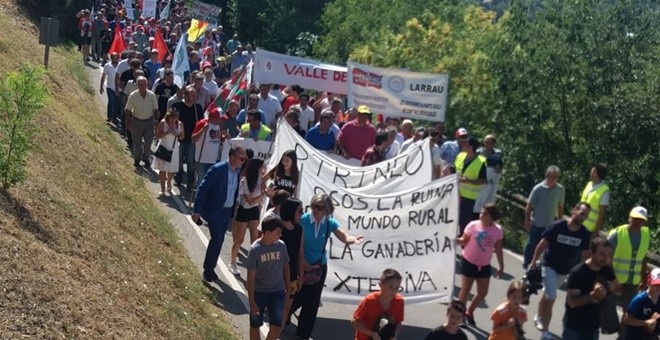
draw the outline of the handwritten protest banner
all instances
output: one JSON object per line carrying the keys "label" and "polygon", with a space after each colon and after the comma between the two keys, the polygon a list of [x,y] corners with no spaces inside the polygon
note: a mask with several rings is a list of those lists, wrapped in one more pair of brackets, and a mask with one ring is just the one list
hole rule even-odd
{"label": "handwritten protest banner", "polygon": [[381,192],[377,194],[366,194],[336,186],[319,177],[303,173],[301,178],[300,197],[309,212],[309,203],[314,194],[323,193],[330,195],[335,209],[333,216],[342,228],[352,235],[364,235],[364,242],[359,245],[347,246],[332,236],[327,243],[328,269],[324,299],[338,303],[357,304],[365,294],[379,289],[378,283],[381,272],[386,268],[397,269],[402,275],[401,292],[405,297],[407,304],[447,301],[452,294],[455,265],[455,239],[457,232],[458,208],[458,184],[456,176],[450,176],[400,192]]}
{"label": "handwritten protest banner", "polygon": [[393,192],[400,191],[404,188],[417,187],[432,181],[432,164],[430,152],[430,143],[428,139],[409,148],[403,153],[393,158],[367,167],[351,166],[343,163],[341,157],[317,150],[296,133],[282,118],[278,123],[277,132],[272,150],[272,155],[267,165],[268,170],[273,169],[278,163],[283,153],[288,150],[295,150],[298,160],[298,166],[303,173],[322,178],[331,185],[346,188],[354,189],[376,185],[383,190]]}
{"label": "handwritten protest banner", "polygon": [[157,2],[156,0],[143,0],[143,5],[142,16],[145,18],[155,18],[156,16]]}
{"label": "handwritten protest banner", "polygon": [[200,1],[196,1],[191,5],[189,13],[191,18],[195,19],[209,23],[211,27],[216,27],[218,24],[218,18],[220,14],[222,9],[220,7],[209,4]]}
{"label": "handwritten protest banner", "polygon": [[131,0],[124,0],[124,8],[126,12],[126,17],[131,20],[136,20],[133,9],[133,4]]}
{"label": "handwritten protest banner", "polygon": [[444,122],[447,102],[448,75],[413,72],[401,69],[389,69],[359,64],[349,61],[347,82],[348,90],[348,106],[355,107],[362,105],[367,105],[374,111],[390,117],[400,117],[433,121]]}
{"label": "handwritten protest banner", "polygon": [[347,85],[346,83],[347,71],[346,67],[329,64],[314,60],[270,52],[263,49],[259,49],[255,56],[254,80],[258,83],[293,84],[297,84],[304,88],[307,88],[334,93],[343,94],[347,94]]}
{"label": "handwritten protest banner", "polygon": [[251,150],[256,158],[263,159],[266,163],[270,159],[271,153],[271,142],[263,141],[256,141],[250,138],[234,138],[224,142],[222,148],[221,160],[225,160],[228,159],[229,149],[234,146],[239,146],[246,150]]}

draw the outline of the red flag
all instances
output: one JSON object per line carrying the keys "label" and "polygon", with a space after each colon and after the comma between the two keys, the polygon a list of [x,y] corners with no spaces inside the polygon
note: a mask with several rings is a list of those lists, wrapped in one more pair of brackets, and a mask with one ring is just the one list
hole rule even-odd
{"label": "red flag", "polygon": [[121,27],[117,21],[116,24],[114,36],[114,39],[109,51],[108,54],[117,53],[119,56],[125,49],[126,51],[126,45],[123,37],[121,31]]}
{"label": "red flag", "polygon": [[164,58],[169,51],[167,45],[164,40],[161,33],[160,28],[157,28],[156,31],[152,48],[154,48],[158,50],[158,61],[162,63],[164,60]]}

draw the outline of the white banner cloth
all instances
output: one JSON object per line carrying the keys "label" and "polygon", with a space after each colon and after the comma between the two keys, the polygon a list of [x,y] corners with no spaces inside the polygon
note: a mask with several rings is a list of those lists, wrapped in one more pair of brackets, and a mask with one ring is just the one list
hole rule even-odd
{"label": "white banner cloth", "polygon": [[388,117],[399,117],[440,122],[444,122],[447,101],[448,75],[444,74],[434,74],[413,72],[400,69],[389,69],[359,64],[348,61],[348,107],[355,107],[366,105],[374,112],[382,114]]}
{"label": "white banner cloth", "polygon": [[156,16],[157,2],[156,0],[143,0],[143,4],[142,17],[147,18],[155,18]]}
{"label": "white banner cloth", "polygon": [[255,82],[260,83],[264,83],[283,84],[288,85],[297,84],[306,89],[312,89],[334,93],[343,94],[347,94],[347,68],[340,66],[329,64],[314,60],[270,52],[260,48],[256,53],[254,60],[255,64],[254,75]]}
{"label": "white banner cloth", "polygon": [[208,22],[211,27],[217,26],[218,22],[218,18],[222,10],[222,8],[214,5],[208,4],[200,1],[196,1],[191,5],[189,13],[192,18],[206,22]]}
{"label": "white banner cloth", "polygon": [[234,138],[224,142],[222,148],[221,161],[227,160],[228,158],[230,148],[234,146],[239,146],[246,150],[252,150],[255,158],[262,159],[267,163],[271,155],[270,151],[272,142],[262,141],[256,141],[251,138]]}
{"label": "white banner cloth", "polygon": [[432,181],[432,164],[429,139],[410,147],[403,153],[394,158],[366,167],[346,165],[346,160],[340,156],[317,150],[295,132],[284,120],[280,118],[270,159],[267,165],[269,171],[276,167],[282,156],[287,150],[295,150],[300,171],[305,174],[321,178],[330,185],[359,190],[371,190],[367,187],[376,186],[386,192],[395,192],[408,188],[421,186]]}
{"label": "white banner cloth", "polygon": [[333,185],[321,177],[303,173],[301,180],[300,197],[308,212],[310,199],[316,193],[329,193],[335,207],[334,216],[342,229],[352,236],[364,235],[363,244],[348,246],[331,236],[327,242],[328,271],[323,299],[327,301],[357,305],[367,293],[379,290],[378,282],[382,271],[387,268],[394,268],[402,274],[401,293],[405,297],[406,305],[439,301],[448,301],[452,294],[455,268],[455,239],[457,232],[458,210],[458,184],[456,175],[447,177],[399,192],[384,191],[379,194],[365,194]]}

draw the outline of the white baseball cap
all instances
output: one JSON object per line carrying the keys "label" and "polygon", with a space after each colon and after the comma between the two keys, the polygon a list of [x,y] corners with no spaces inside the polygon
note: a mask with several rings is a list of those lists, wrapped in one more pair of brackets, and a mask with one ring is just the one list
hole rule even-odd
{"label": "white baseball cap", "polygon": [[648,219],[648,213],[647,209],[641,206],[637,206],[632,209],[629,214],[630,217],[635,218],[643,219],[645,221],[649,220]]}

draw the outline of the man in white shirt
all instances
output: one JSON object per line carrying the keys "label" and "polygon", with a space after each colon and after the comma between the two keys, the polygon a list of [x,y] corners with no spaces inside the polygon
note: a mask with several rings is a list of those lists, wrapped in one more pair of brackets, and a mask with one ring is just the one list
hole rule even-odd
{"label": "man in white shirt", "polygon": [[299,117],[300,125],[305,131],[309,131],[309,129],[313,126],[315,121],[314,118],[314,110],[308,105],[310,97],[307,93],[303,93],[299,95],[299,99],[300,103],[291,107],[299,108],[301,112]]}
{"label": "man in white shirt", "polygon": [[214,98],[218,96],[219,92],[219,88],[217,84],[214,79],[214,76],[212,68],[208,67],[207,66],[204,70],[204,80],[203,87],[208,91],[211,98]]}
{"label": "man in white shirt", "polygon": [[262,122],[271,128],[274,128],[277,120],[282,111],[282,108],[279,100],[275,97],[270,94],[270,84],[260,84],[259,88],[260,92],[259,97],[259,102],[257,108],[263,113]]}
{"label": "man in white shirt", "polygon": [[191,140],[195,145],[195,156],[197,176],[197,183],[200,183],[202,179],[210,167],[217,162],[221,140],[221,116],[219,108],[214,108],[209,112],[208,117],[197,122],[191,136]]}
{"label": "man in white shirt", "polygon": [[119,62],[119,57],[117,53],[112,53],[110,57],[111,61],[104,65],[102,77],[100,83],[100,94],[103,94],[105,87],[108,99],[106,121],[113,122],[118,115],[120,108],[117,95],[115,89],[115,78],[116,68]]}

